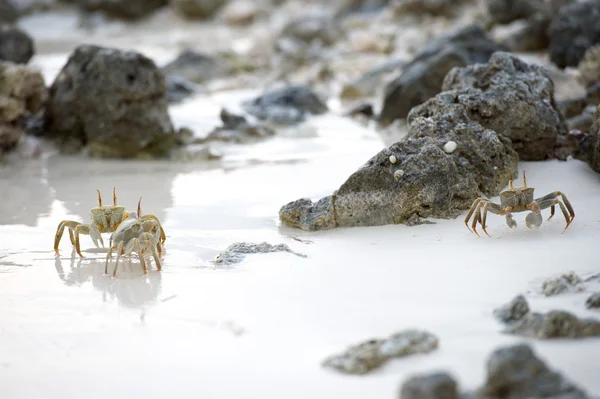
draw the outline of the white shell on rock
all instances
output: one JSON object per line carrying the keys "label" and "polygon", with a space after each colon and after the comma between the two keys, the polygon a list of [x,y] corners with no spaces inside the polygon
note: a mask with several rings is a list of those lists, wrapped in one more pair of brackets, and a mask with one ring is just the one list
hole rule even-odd
{"label": "white shell on rock", "polygon": [[395,179],[399,179],[404,175],[404,171],[400,169],[394,172],[394,177]]}
{"label": "white shell on rock", "polygon": [[393,164],[395,164],[397,162],[397,158],[393,155],[392,154],[389,158],[390,162]]}
{"label": "white shell on rock", "polygon": [[457,143],[453,141],[450,141],[446,143],[443,148],[444,151],[449,154],[455,151],[457,147]]}

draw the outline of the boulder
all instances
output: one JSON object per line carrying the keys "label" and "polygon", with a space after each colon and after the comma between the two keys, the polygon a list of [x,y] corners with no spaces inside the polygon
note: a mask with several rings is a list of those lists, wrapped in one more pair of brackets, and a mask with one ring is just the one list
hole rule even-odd
{"label": "boulder", "polygon": [[27,64],[33,55],[35,50],[33,41],[29,35],[20,29],[14,26],[4,25],[5,26],[0,25],[0,60],[13,62],[19,64]]}
{"label": "boulder", "polygon": [[69,2],[74,3],[84,10],[90,12],[102,12],[111,17],[128,20],[139,19],[148,15],[160,8],[168,4],[168,0],[68,0]]}
{"label": "boulder", "polygon": [[494,52],[507,49],[493,40],[479,27],[475,25],[469,25],[450,34],[436,39],[431,42],[408,64],[403,69],[402,73],[385,87],[382,109],[378,117],[379,121],[383,124],[388,124],[397,119],[406,118],[411,109],[439,93],[442,89],[442,84],[445,76],[454,67],[486,62]]}
{"label": "boulder", "polygon": [[175,143],[175,133],[167,109],[167,87],[165,78],[152,60],[136,52],[89,45],[83,45],[76,48],[50,88],[50,96],[45,114],[45,123],[49,134],[56,139],[64,151],[77,150],[86,145],[89,153],[92,157],[113,158],[156,157],[167,156]]}
{"label": "boulder", "polygon": [[[511,139],[514,147],[522,161],[536,161],[554,157],[554,150],[558,135],[567,135],[567,129],[564,119],[558,111],[554,97],[554,84],[544,67],[526,63],[510,53],[498,52],[492,56],[487,64],[478,64],[454,69],[448,73],[443,82],[443,91],[451,90],[457,92],[457,100],[464,108],[470,119]],[[415,108],[411,114],[415,116],[431,116],[441,112],[445,112],[444,105],[433,100],[426,105]]]}
{"label": "boulder", "polygon": [[549,56],[551,61],[561,68],[569,67],[576,67],[582,59],[589,48],[600,42],[600,2],[596,1],[583,1],[581,2],[575,2],[566,6],[562,7],[554,17],[549,28],[549,37],[550,41],[549,50]]}
{"label": "boulder", "polygon": [[225,0],[171,0],[171,5],[178,14],[188,19],[206,19],[210,18],[227,3]]}
{"label": "boulder", "polygon": [[12,0],[0,0],[0,23],[11,23],[16,22],[19,17],[19,12],[17,8],[13,3]]}

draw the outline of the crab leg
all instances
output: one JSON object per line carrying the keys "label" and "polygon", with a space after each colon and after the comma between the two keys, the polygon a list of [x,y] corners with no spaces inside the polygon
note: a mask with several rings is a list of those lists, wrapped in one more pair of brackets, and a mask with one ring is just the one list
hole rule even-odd
{"label": "crab leg", "polygon": [[149,219],[154,220],[156,221],[160,229],[160,243],[163,244],[166,240],[166,236],[163,228],[159,220],[155,215],[151,214],[147,214],[143,216],[141,216],[141,197],[138,203],[137,214],[140,220],[145,220]]}
{"label": "crab leg", "polygon": [[[130,255],[134,252],[138,253],[143,270],[144,274],[148,273],[147,272],[147,269],[145,261],[138,238],[134,238],[126,244],[125,254]],[[115,270],[113,274],[113,278],[116,274],[116,267]]]}
{"label": "crab leg", "polygon": [[485,201],[484,200],[480,200],[477,205],[475,209],[475,213],[471,227],[472,227],[474,233],[479,237],[481,237],[480,236],[476,229],[477,222],[480,222],[481,225],[481,214],[480,210],[481,206]]}
{"label": "crab leg", "polygon": [[150,248],[158,270],[160,271],[162,267],[162,265],[157,252],[157,247],[160,248],[160,243],[156,242],[156,241],[153,235],[149,233],[144,233],[143,236],[147,241],[147,247],[149,246]]}
{"label": "crab leg", "polygon": [[[570,202],[567,198],[563,193],[559,191],[554,192],[546,195],[535,200],[539,205],[540,209],[545,209],[549,207],[551,208],[551,214],[548,220],[554,215],[554,211],[555,205],[559,205],[564,216],[567,224],[563,232],[567,229],[574,219],[575,215],[573,208]],[[563,202],[558,199],[559,196]]]}
{"label": "crab leg", "polygon": [[121,253],[123,249],[123,242],[120,242],[117,246],[116,250],[117,254],[116,258],[115,267],[113,273],[113,277],[116,276],[116,272],[118,267],[118,265],[121,255]]}
{"label": "crab leg", "polygon": [[[71,242],[76,248],[78,254],[82,257],[80,250],[79,241],[79,234],[90,234],[90,228],[88,225],[75,221],[64,220],[59,223],[55,237],[54,246],[54,250],[58,256],[59,254],[58,246],[66,226],[69,230],[69,235]],[[73,235],[73,231],[75,232]]]}
{"label": "crab leg", "polygon": [[471,233],[473,231],[470,229],[468,224],[471,217],[476,209],[478,204],[482,201],[484,201],[480,198],[476,198],[478,199],[475,199],[464,221],[465,224],[467,228]]}

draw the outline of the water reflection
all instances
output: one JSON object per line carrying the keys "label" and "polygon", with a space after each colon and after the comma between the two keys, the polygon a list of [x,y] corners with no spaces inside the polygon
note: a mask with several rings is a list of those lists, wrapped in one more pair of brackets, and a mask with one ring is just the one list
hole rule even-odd
{"label": "water reflection", "polygon": [[[55,261],[55,266],[58,277],[68,286],[82,286],[90,281],[94,288],[101,292],[103,301],[112,301],[116,299],[121,306],[131,308],[141,308],[156,303],[161,291],[162,274],[151,267],[146,275],[143,274],[140,263],[123,257],[119,263],[119,272],[116,278],[104,274],[104,257],[85,262],[73,253],[65,272],[61,258],[57,257]],[[109,267],[109,274],[114,266],[114,261]]]}

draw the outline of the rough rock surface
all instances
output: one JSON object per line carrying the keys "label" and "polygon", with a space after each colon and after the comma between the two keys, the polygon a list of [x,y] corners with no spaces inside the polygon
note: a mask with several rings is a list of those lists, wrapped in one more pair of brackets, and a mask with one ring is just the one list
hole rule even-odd
{"label": "rough rock surface", "polygon": [[587,50],[579,63],[577,68],[579,73],[578,79],[586,88],[600,81],[600,44],[596,44],[588,49]]}
{"label": "rough rock surface", "polygon": [[527,313],[523,318],[508,326],[504,332],[515,335],[540,339],[569,338],[573,338],[593,337],[600,336],[600,321],[593,319],[581,319],[571,313],[564,311],[554,310],[545,314],[534,312]]}
{"label": "rough rock surface", "polygon": [[100,11],[114,18],[131,19],[138,19],[148,15],[160,8],[168,4],[168,0],[68,0],[72,3],[76,3],[83,9],[91,12]]}
{"label": "rough rock surface", "polygon": [[34,42],[29,35],[17,27],[5,25],[5,26],[0,25],[0,60],[9,61],[20,64],[27,64],[35,52]]}
{"label": "rough rock surface", "polygon": [[41,111],[43,105],[47,98],[47,91],[43,77],[39,71],[33,70],[23,65],[19,65],[5,61],[0,61],[0,153],[8,151],[14,148],[21,138],[23,134],[23,129],[28,119],[33,118],[37,113]]}
{"label": "rough rock surface", "polygon": [[347,374],[365,374],[379,367],[392,358],[399,358],[421,353],[428,353],[438,348],[438,339],[431,333],[424,331],[411,329],[396,333],[385,339],[375,339],[366,341],[350,347],[345,352],[328,357],[323,362],[323,366],[328,367]]}
{"label": "rough rock surface", "polygon": [[197,83],[203,83],[227,75],[229,71],[229,67],[226,62],[218,57],[194,51],[195,50],[186,49],[179,54],[177,58],[161,68],[163,73],[168,76],[171,75],[178,76]]}
{"label": "rough rock surface", "polygon": [[160,157],[167,156],[175,143],[175,133],[167,109],[167,90],[164,76],[152,61],[140,53],[85,45],[77,47],[50,88],[50,97],[45,114],[45,123],[50,135],[55,137],[64,150],[77,150],[86,145],[90,156],[108,158]]}
{"label": "rough rock surface", "polygon": [[16,21],[19,17],[19,12],[11,0],[0,0],[0,23],[12,23]]}
{"label": "rough rock surface", "polygon": [[[478,64],[454,69],[448,73],[443,82],[443,90],[454,90],[458,92],[457,100],[465,109],[470,119],[478,122],[486,128],[491,129],[510,138],[522,161],[531,161],[542,160],[553,157],[558,135],[567,135],[567,129],[564,120],[558,111],[554,97],[554,85],[546,70],[540,66],[526,63],[510,53],[498,52],[492,56],[487,64]],[[434,107],[425,107],[427,115],[438,112]],[[416,107],[414,113],[422,115],[421,107]]]}
{"label": "rough rock surface", "polygon": [[458,384],[451,375],[445,372],[434,372],[436,373],[417,375],[406,380],[401,386],[399,395],[400,399],[459,399]]}
{"label": "rough rock surface", "polygon": [[300,199],[283,206],[279,212],[280,219],[284,225],[310,231],[325,230],[336,228],[335,213],[333,207],[333,196],[327,196],[314,203],[310,199],[306,198]]}
{"label": "rough rock surface", "polygon": [[593,309],[600,308],[600,292],[591,295],[586,301],[586,307],[589,309]]}
{"label": "rough rock surface", "polygon": [[259,119],[278,124],[291,125],[304,121],[308,115],[319,115],[328,112],[328,107],[308,85],[288,85],[267,92],[251,100],[243,102],[242,105],[245,111]]}
{"label": "rough rock surface", "polygon": [[577,155],[577,158],[587,162],[595,172],[600,173],[600,106],[596,108],[596,109],[593,115],[593,123],[588,135],[582,141],[580,145],[580,150]]}
{"label": "rough rock surface", "polygon": [[393,12],[396,16],[405,15],[414,15],[419,16],[423,15],[438,16],[452,17],[458,14],[458,9],[461,4],[469,2],[467,0],[394,0],[391,5]]}
{"label": "rough rock surface", "polygon": [[221,109],[220,118],[222,122],[222,126],[218,126],[212,131],[208,135],[202,142],[215,141],[221,141],[239,143],[246,143],[270,137],[275,135],[275,131],[267,126],[249,123],[245,117],[231,113],[225,109]]}
{"label": "rough rock surface", "polygon": [[248,254],[264,253],[285,252],[291,253],[300,257],[306,258],[308,256],[296,252],[290,249],[288,245],[284,244],[280,244],[274,245],[264,242],[258,244],[254,243],[238,242],[233,244],[228,247],[215,258],[214,263],[225,265],[229,265],[242,262]]}
{"label": "rough rock surface", "polygon": [[487,0],[486,4],[488,13],[492,19],[491,22],[498,24],[507,24],[519,19],[527,19],[543,7],[544,0]]}
{"label": "rough rock surface", "polygon": [[501,322],[506,323],[511,323],[519,320],[523,318],[529,311],[529,307],[527,301],[523,295],[519,295],[507,304],[502,306],[499,308],[494,310],[494,314]]}
{"label": "rough rock surface", "polygon": [[211,17],[227,2],[224,0],[171,0],[172,7],[181,15],[190,19],[206,19]]}
{"label": "rough rock surface", "polygon": [[507,49],[505,47],[495,42],[479,27],[475,25],[469,25],[450,34],[434,40],[418,53],[412,61],[404,67],[400,76],[389,83],[385,88],[383,106],[378,119],[382,124],[387,124],[396,119],[405,118],[412,108],[433,97],[441,91],[444,78],[449,71],[454,67],[486,62],[494,52]]}
{"label": "rough rock surface", "polygon": [[564,68],[568,66],[576,67],[579,63],[588,49],[594,45],[600,42],[600,2],[594,1],[584,1],[573,3],[561,8],[550,24],[549,31],[549,36],[550,40],[549,51],[550,60],[560,68]]}
{"label": "rough rock surface", "polygon": [[552,296],[557,295],[564,292],[576,292],[581,290],[582,279],[573,272],[570,272],[557,277],[550,278],[545,280],[542,284],[542,291],[545,296]]}

